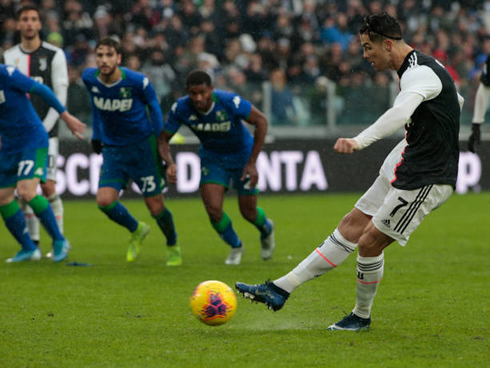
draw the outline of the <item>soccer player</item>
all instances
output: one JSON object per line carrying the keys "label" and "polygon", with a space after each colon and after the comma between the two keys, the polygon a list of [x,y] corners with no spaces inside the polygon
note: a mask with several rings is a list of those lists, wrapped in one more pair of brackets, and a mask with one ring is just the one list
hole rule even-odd
{"label": "soccer player", "polygon": [[267,305],[270,309],[277,310],[281,309],[292,291],[300,285],[337,267],[359,246],[357,261],[357,301],[352,312],[340,321],[328,327],[329,330],[350,330],[355,331],[369,328],[371,321],[371,307],[384,270],[384,249],[394,241],[404,246],[413,232],[428,214],[442,205],[452,194],[457,179],[459,153],[458,144],[459,122],[463,99],[457,92],[453,81],[446,69],[436,60],[413,49],[403,41],[399,23],[387,13],[367,15],[360,30],[360,35],[364,58],[379,72],[391,69],[397,71],[400,81],[400,90],[393,107],[386,111],[375,123],[353,138],[338,138],[333,150],[343,154],[349,154],[363,149],[405,126],[406,137],[392,150],[383,163],[378,178],[344,218],[330,236],[291,272],[276,280],[257,285],[249,285],[238,282],[236,287],[244,296]]}
{"label": "soccer player", "polygon": [[68,113],[49,88],[24,75],[14,67],[0,64],[0,213],[8,229],[17,241],[21,244],[22,248],[14,257],[5,262],[20,262],[30,260],[40,260],[41,252],[33,242],[27,229],[24,215],[14,197],[15,189],[22,200],[28,203],[46,230],[53,240],[53,262],[60,262],[68,256],[69,244],[60,231],[50,204],[43,196],[37,195],[36,189],[39,183],[46,180],[47,157],[48,147],[48,135],[26,94],[27,93],[39,95],[45,100],[47,104],[55,109],[71,130],[78,138],[83,139],[82,134],[86,125]]}
{"label": "soccer player", "polygon": [[[47,86],[52,89],[60,102],[65,106],[67,97],[68,81],[67,64],[63,50],[41,40],[40,32],[42,25],[38,8],[32,5],[26,5],[17,11],[17,28],[20,33],[21,43],[4,52],[4,64],[15,66],[24,74]],[[61,233],[63,233],[63,207],[62,200],[56,192],[56,179],[58,151],[59,146],[58,129],[59,113],[51,107],[40,96],[32,95],[31,101],[37,113],[42,120],[43,124],[49,135],[47,181],[41,184],[42,192],[49,202],[53,210]],[[21,205],[26,217],[29,231],[34,242],[38,245],[40,240],[39,222],[32,209],[22,200]],[[50,257],[51,251],[45,256]]]}
{"label": "soccer player", "polygon": [[476,93],[474,111],[472,122],[472,132],[470,135],[468,142],[468,148],[470,152],[476,153],[477,149],[481,142],[481,133],[480,129],[481,125],[484,121],[487,109],[490,96],[490,76],[488,73],[490,69],[490,56],[487,57],[482,73],[480,77],[480,81],[479,86]]}
{"label": "soccer player", "polygon": [[[176,181],[176,166],[170,154],[168,142],[183,124],[188,126],[200,140],[199,154],[201,161],[201,171],[200,190],[202,199],[212,225],[219,235],[231,248],[229,255],[224,262],[228,265],[239,265],[244,251],[245,247],[233,228],[231,220],[223,210],[224,196],[232,180],[238,195],[238,201],[241,215],[259,230],[261,242],[261,255],[264,260],[271,259],[274,249],[274,224],[265,214],[264,210],[257,206],[257,198],[258,190],[255,186],[258,180],[256,161],[264,142],[267,130],[267,120],[263,114],[248,101],[236,94],[214,89],[209,74],[200,70],[194,70],[186,78],[187,95],[179,99],[172,107],[159,140],[162,157],[167,163]],[[249,133],[242,120],[255,126],[254,137]]]}
{"label": "soccer player", "polygon": [[91,96],[93,127],[92,147],[95,153],[104,155],[97,195],[97,202],[100,210],[106,214],[110,219],[129,230],[132,235],[126,257],[128,262],[134,261],[138,256],[141,243],[149,232],[149,226],[142,222],[138,222],[118,200],[120,190],[126,187],[130,178],[135,181],[142,193],[148,208],[167,240],[168,257],[167,266],[176,266],[182,264],[180,248],[177,244],[177,237],[171,212],[164,205],[162,191],[166,185],[164,168],[157,147],[157,138],[163,128],[163,118],[154,89],[145,75],[119,66],[121,59],[121,48],[118,42],[110,38],[105,38],[98,42],[95,49],[95,55],[97,68],[86,68],[81,76]]}

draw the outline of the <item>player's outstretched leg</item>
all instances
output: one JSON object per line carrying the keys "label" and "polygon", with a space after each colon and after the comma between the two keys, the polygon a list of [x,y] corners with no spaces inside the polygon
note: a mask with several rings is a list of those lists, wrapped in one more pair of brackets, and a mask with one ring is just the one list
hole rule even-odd
{"label": "player's outstretched leg", "polygon": [[167,266],[177,266],[182,265],[182,259],[180,246],[177,243],[177,235],[173,219],[172,213],[166,207],[159,215],[153,216],[162,232],[166,238],[167,242],[168,257],[167,262]]}
{"label": "player's outstretched leg", "polygon": [[274,280],[274,284],[290,293],[296,288],[308,281],[320,276],[342,264],[349,255],[353,253],[357,245],[347,240],[341,235],[339,230],[335,228],[334,232],[307,257],[291,271],[278,279]]}
{"label": "player's outstretched leg", "polygon": [[235,284],[235,288],[246,298],[248,298],[252,301],[260,302],[264,304],[270,309],[274,311],[280,310],[284,305],[288,298],[290,294],[286,291],[282,289],[277,286],[271,281],[266,281],[264,284],[250,285],[244,283],[238,282]]}
{"label": "player's outstretched leg", "polygon": [[296,267],[289,273],[271,282],[269,281],[263,284],[253,285],[248,285],[240,282],[236,283],[236,289],[246,297],[265,304],[274,310],[280,310],[292,292],[302,284],[319,276],[341,264],[355,249],[357,245],[346,240],[340,233],[337,228],[327,239]]}
{"label": "player's outstretched leg", "polygon": [[24,215],[20,209],[18,204],[14,199],[12,202],[6,205],[0,206],[0,213],[8,229],[17,241],[21,244],[22,248],[15,256],[6,260],[7,263],[27,261],[36,261],[41,259],[41,253],[31,239],[29,234],[26,230],[27,227]]}
{"label": "player's outstretched leg", "polygon": [[129,246],[127,252],[126,258],[128,262],[134,261],[138,256],[140,251],[140,247],[143,241],[150,232],[150,227],[146,223],[142,222],[138,222],[136,230],[131,233],[131,237]]}

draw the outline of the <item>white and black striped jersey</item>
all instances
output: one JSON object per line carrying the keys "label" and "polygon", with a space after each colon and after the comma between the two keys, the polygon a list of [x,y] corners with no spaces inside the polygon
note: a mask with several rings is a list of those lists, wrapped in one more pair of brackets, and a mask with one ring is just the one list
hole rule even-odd
{"label": "white and black striped jersey", "polygon": [[381,170],[391,181],[393,187],[405,190],[412,190],[433,184],[447,184],[455,186],[458,172],[459,149],[458,142],[461,107],[454,81],[443,65],[431,57],[414,50],[407,55],[398,73],[400,80],[400,92],[396,99],[406,93],[416,93],[422,96],[423,100],[415,110],[410,119],[405,125],[405,140],[395,147],[386,159]]}
{"label": "white and black striped jersey", "polygon": [[[66,105],[68,82],[67,62],[63,50],[46,42],[42,42],[40,47],[33,52],[25,52],[19,44],[5,51],[3,56],[5,65],[12,65],[19,69],[22,73],[51,88],[62,104]],[[45,127],[51,137],[56,137],[58,134],[58,122],[59,114],[44,101],[40,96],[32,94],[30,99],[37,113],[42,120]]]}

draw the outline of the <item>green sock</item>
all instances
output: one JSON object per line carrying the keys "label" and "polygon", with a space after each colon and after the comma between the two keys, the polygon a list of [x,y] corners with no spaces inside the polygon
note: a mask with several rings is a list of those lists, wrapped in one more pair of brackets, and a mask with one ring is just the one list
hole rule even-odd
{"label": "green sock", "polygon": [[270,223],[267,219],[265,212],[262,208],[258,207],[257,208],[257,217],[255,221],[254,220],[254,224],[259,231],[260,231],[261,235],[262,238],[268,236],[271,232],[272,228]]}
{"label": "green sock", "polygon": [[227,214],[224,211],[222,218],[218,223],[211,222],[213,228],[217,231],[219,235],[226,243],[232,247],[237,247],[241,246],[241,242],[233,228],[231,220]]}
{"label": "green sock", "polygon": [[176,245],[177,241],[177,233],[176,233],[172,214],[166,207],[159,215],[153,216],[161,230],[165,236],[167,240],[167,246],[171,246]]}

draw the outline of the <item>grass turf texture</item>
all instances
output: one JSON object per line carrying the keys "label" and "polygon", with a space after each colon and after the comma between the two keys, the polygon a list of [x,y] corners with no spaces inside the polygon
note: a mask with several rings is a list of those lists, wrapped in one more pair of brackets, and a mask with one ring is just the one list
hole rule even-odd
{"label": "grass turf texture", "polygon": [[[93,267],[71,267],[44,259],[37,263],[6,264],[2,261],[16,253],[19,249],[3,224],[0,229],[0,286],[0,365],[6,367],[119,367],[205,366],[282,367],[334,365],[340,367],[482,367],[489,363],[489,269],[488,224],[490,193],[454,196],[439,210],[430,215],[413,235],[407,247],[403,248],[394,243],[385,252],[385,274],[374,303],[370,332],[326,332],[327,325],[339,320],[355,306],[355,255],[337,269],[302,286],[293,293],[283,310],[275,313],[239,297],[237,313],[231,321],[221,327],[209,327],[198,322],[190,313],[189,298],[196,285],[205,280],[218,279],[233,287],[235,282],[259,283],[268,278],[275,278],[289,271],[329,235],[343,215],[353,206],[359,195],[261,196],[259,202],[276,224],[276,252],[272,261],[264,262],[260,259],[258,231],[239,216],[235,197],[227,196],[225,208],[247,248],[240,266],[224,266],[228,249],[211,228],[199,199],[168,200],[167,204],[173,212],[185,265],[171,268],[165,266],[166,256],[162,235],[141,201],[122,201],[135,216],[151,225],[152,231],[144,243],[139,260],[129,264],[124,260],[130,234],[111,222],[97,209],[95,201],[65,202],[65,231],[73,246],[68,260],[89,263]],[[44,254],[49,248],[48,237],[43,233],[42,247]]]}

